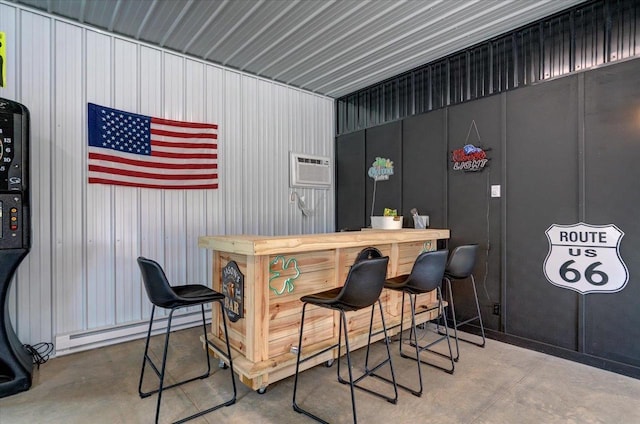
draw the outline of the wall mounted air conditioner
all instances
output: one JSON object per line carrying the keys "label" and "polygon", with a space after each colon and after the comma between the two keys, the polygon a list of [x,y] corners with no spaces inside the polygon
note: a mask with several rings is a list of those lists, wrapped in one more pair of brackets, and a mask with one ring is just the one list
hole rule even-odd
{"label": "wall mounted air conditioner", "polygon": [[300,153],[290,152],[290,187],[315,188],[327,189],[331,187],[332,179],[332,165],[329,157],[309,155]]}

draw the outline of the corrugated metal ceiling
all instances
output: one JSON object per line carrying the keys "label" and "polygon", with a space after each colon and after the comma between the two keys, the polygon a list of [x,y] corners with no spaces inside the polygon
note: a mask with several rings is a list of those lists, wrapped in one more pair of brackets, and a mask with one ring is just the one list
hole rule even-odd
{"label": "corrugated metal ceiling", "polygon": [[267,0],[10,0],[89,25],[249,73],[336,98],[409,70],[578,4],[586,0]]}

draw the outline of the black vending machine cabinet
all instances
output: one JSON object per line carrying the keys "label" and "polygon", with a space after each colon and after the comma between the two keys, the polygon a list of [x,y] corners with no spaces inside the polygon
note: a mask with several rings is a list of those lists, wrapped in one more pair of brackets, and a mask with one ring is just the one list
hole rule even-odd
{"label": "black vending machine cabinet", "polygon": [[31,242],[29,177],[29,113],[26,107],[16,102],[0,98],[0,398],[27,390],[31,387],[33,364],[31,354],[25,349],[15,333],[10,321],[8,300],[10,284],[19,265],[30,250]]}

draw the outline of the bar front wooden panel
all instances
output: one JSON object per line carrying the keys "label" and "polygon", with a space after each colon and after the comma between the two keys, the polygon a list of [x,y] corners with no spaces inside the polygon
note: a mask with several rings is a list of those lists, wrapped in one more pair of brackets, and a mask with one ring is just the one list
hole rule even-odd
{"label": "bar front wooden panel", "polygon": [[[244,299],[243,318],[234,323],[227,321],[235,371],[243,383],[256,390],[263,390],[269,384],[294,374],[296,357],[292,350],[297,348],[302,305],[299,299],[303,296],[343,285],[349,270],[359,252],[365,247],[374,246],[389,258],[388,277],[409,273],[417,256],[425,250],[435,250],[438,239],[449,239],[449,229],[432,229],[424,230],[405,229],[401,230],[367,230],[352,232],[274,237],[254,236],[203,236],[199,238],[199,246],[211,250],[213,255],[213,288],[221,292],[221,269],[231,261],[235,261],[244,277]],[[308,356],[336,342],[338,335],[339,314],[330,310],[308,306],[306,314],[302,356]],[[366,345],[371,311],[369,309],[347,313],[350,344],[352,349]],[[402,298],[400,293],[384,290],[381,297],[387,327],[400,325]],[[223,346],[223,333],[219,310],[213,308],[210,340],[219,347]],[[305,363],[305,368],[336,359],[337,349]],[[419,296],[419,305],[435,302],[434,292]],[[374,328],[381,329],[381,319],[377,309],[374,318]],[[430,315],[422,314],[420,322],[432,319]],[[389,334],[395,334],[399,329],[394,327]],[[408,299],[405,303],[405,316],[409,304]],[[405,317],[405,324],[409,326],[409,318]]]}

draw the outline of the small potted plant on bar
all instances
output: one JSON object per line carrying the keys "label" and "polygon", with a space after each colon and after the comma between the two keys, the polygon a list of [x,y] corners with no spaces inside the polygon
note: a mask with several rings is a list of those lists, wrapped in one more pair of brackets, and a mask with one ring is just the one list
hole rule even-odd
{"label": "small potted plant on bar", "polygon": [[371,224],[373,229],[402,229],[402,216],[398,216],[396,209],[385,208],[382,216],[371,216]]}

